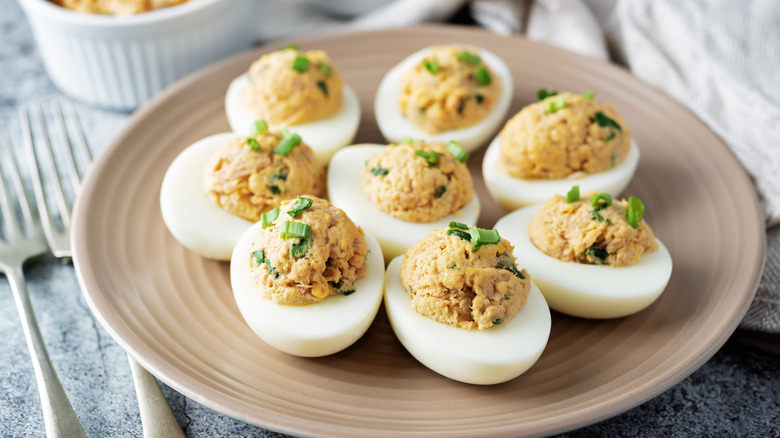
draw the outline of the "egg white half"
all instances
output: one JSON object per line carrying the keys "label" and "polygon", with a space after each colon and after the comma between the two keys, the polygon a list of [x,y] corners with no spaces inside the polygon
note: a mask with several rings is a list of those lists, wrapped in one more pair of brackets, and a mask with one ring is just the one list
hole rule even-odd
{"label": "egg white half", "polygon": [[450,222],[455,221],[471,225],[477,222],[480,212],[480,203],[477,195],[456,214],[451,214],[433,222],[421,223],[410,222],[398,219],[379,209],[368,197],[363,190],[360,175],[366,161],[387,146],[375,144],[358,144],[339,150],[331,161],[328,172],[328,194],[330,202],[341,209],[357,223],[361,223],[364,231],[373,234],[382,248],[386,261],[404,253],[407,249],[435,229],[447,228]]}
{"label": "egg white half", "polygon": [[517,315],[508,321],[484,330],[467,330],[439,322],[420,314],[413,309],[408,293],[403,287],[399,279],[402,257],[397,257],[389,264],[385,278],[385,307],[393,330],[406,349],[421,363],[432,370],[451,379],[466,383],[482,385],[497,384],[513,379],[528,370],[540,357],[548,341],[551,327],[551,314],[544,297],[533,282],[525,306]]}
{"label": "egg white half", "polygon": [[406,137],[433,142],[447,143],[452,140],[457,141],[464,150],[471,151],[477,148],[487,140],[498,128],[504,120],[509,109],[513,95],[513,79],[509,67],[496,55],[484,49],[479,49],[479,56],[500,80],[502,90],[492,109],[484,119],[467,128],[447,131],[432,135],[426,133],[418,128],[402,115],[399,103],[403,77],[416,65],[421,62],[429,54],[429,48],[425,48],[410,55],[390,70],[381,81],[377,91],[374,103],[375,107],[375,114],[379,129],[388,142],[397,143]]}
{"label": "egg white half", "polygon": [[659,250],[642,254],[640,261],[633,265],[621,267],[611,267],[607,265],[593,265],[561,261],[542,252],[531,241],[527,229],[528,222],[540,209],[542,205],[535,205],[512,212],[500,219],[495,226],[501,236],[512,242],[515,247],[514,252],[519,264],[528,270],[544,295],[551,309],[577,317],[600,319],[623,317],[640,311],[652,304],[666,288],[672,272],[672,259],[667,249],[660,240],[656,239],[659,245]]}
{"label": "egg white half", "polygon": [[365,333],[376,316],[383,296],[384,264],[382,253],[378,243],[370,234],[366,233],[365,237],[369,252],[367,256],[368,274],[354,284],[355,292],[349,295],[331,296],[317,303],[303,306],[281,305],[263,297],[250,275],[250,250],[254,234],[263,226],[258,222],[245,232],[238,241],[230,263],[231,284],[236,302],[243,317],[255,334],[268,344],[279,350],[292,355],[307,357],[318,357],[336,353],[350,346]]}
{"label": "egg white half", "polygon": [[176,157],[167,170],[161,186],[160,204],[163,221],[174,238],[191,251],[203,257],[219,260],[229,260],[235,244],[243,232],[252,225],[252,222],[227,212],[215,204],[205,193],[203,189],[204,169],[210,157],[225,143],[236,136],[232,133],[222,133],[207,137],[189,146]]}
{"label": "egg white half", "polygon": [[496,201],[508,210],[514,210],[530,205],[543,203],[557,194],[565,194],[575,185],[579,185],[580,193],[586,193],[591,190],[608,193],[615,197],[619,195],[627,186],[631,180],[639,163],[640,153],[637,144],[632,140],[628,155],[624,160],[611,169],[598,173],[588,174],[581,172],[567,178],[559,179],[524,179],[514,177],[508,174],[501,161],[500,141],[498,135],[487,148],[482,164],[484,181],[489,192]]}
{"label": "egg white half", "polygon": [[[325,167],[334,153],[340,148],[352,143],[358,129],[361,115],[360,102],[356,92],[349,85],[345,84],[342,90],[342,106],[339,112],[330,117],[312,122],[290,126],[285,126],[269,124],[269,129],[273,131],[281,131],[284,127],[301,136],[303,142],[313,149],[316,159]],[[226,115],[232,130],[240,135],[249,135],[252,126],[256,120],[246,111],[241,103],[241,95],[244,89],[249,83],[248,74],[243,74],[231,82],[226,93],[225,104]]]}

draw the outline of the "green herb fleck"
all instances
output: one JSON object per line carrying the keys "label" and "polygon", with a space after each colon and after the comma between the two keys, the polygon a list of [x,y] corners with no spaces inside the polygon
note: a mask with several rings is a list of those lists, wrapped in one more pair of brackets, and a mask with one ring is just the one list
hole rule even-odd
{"label": "green herb fleck", "polygon": [[475,75],[478,85],[483,86],[487,86],[491,84],[492,80],[490,75],[487,70],[483,67],[476,69]]}
{"label": "green herb fleck", "polygon": [[559,93],[556,91],[549,91],[543,88],[537,91],[537,95],[538,101],[541,101],[549,97],[557,95]]}
{"label": "green herb fleck", "polygon": [[328,96],[328,90],[326,82],[323,80],[321,80],[317,82],[318,89],[319,88],[327,99]]}
{"label": "green herb fleck", "polygon": [[446,269],[456,269],[458,268],[458,264],[455,262],[450,262],[446,267]]}
{"label": "green herb fleck", "polygon": [[477,104],[480,105],[483,103],[484,99],[484,95],[480,94],[476,94],[475,97]]}
{"label": "green herb fleck", "polygon": [[294,60],[292,65],[292,69],[297,71],[301,73],[305,72],[308,68],[310,64],[310,60],[304,56],[298,55]]}
{"label": "green herb fleck", "polygon": [[449,224],[449,228],[453,228],[463,230],[468,230],[468,226],[465,224],[457,222],[450,222]]}
{"label": "green herb fleck", "polygon": [[596,92],[595,91],[591,91],[582,94],[583,98],[590,100],[592,100],[595,98],[596,94]]}
{"label": "green herb fleck", "polygon": [[433,165],[438,164],[439,156],[444,154],[436,152],[429,152],[422,150],[415,150],[414,154],[424,159],[429,165]]}
{"label": "green herb fleck", "polygon": [[272,195],[277,195],[281,194],[281,191],[278,186],[274,185],[270,185],[269,188],[270,192],[271,190]]}
{"label": "green herb fleck", "polygon": [[260,249],[262,250],[253,251],[251,254],[251,261],[253,262],[252,267],[256,267],[264,263],[265,261],[265,255],[264,250]]}
{"label": "green herb fleck", "polygon": [[604,140],[606,142],[612,140],[616,135],[616,131],[622,132],[621,126],[616,122],[601,112],[595,112],[595,120],[597,124],[601,127],[609,128],[610,132]]}
{"label": "green herb fleck", "polygon": [[465,108],[466,99],[464,98],[463,98],[459,100],[459,105],[457,109],[457,113],[460,114],[462,114]]}
{"label": "green herb fleck", "polygon": [[259,144],[257,140],[254,138],[250,137],[246,139],[246,144],[250,146],[250,148],[254,151],[258,151],[259,149]]}
{"label": "green herb fleck", "polygon": [[493,325],[498,325],[502,323],[503,322],[502,318],[495,318],[497,319],[493,320]]}
{"label": "green herb fleck", "polygon": [[339,290],[337,290],[338,293],[343,295],[346,296],[347,296],[355,292],[357,290],[353,289],[348,289],[350,290],[343,290],[345,291]]}
{"label": "green herb fleck", "polygon": [[441,198],[446,191],[446,187],[445,185],[441,185],[437,191],[436,197],[437,199]]}
{"label": "green herb fleck", "polygon": [[411,144],[415,142],[413,138],[407,136],[407,137],[402,138],[399,143],[402,144]]}
{"label": "green herb fleck", "polygon": [[319,63],[320,69],[325,76],[327,78],[331,77],[332,73],[332,69],[327,63],[321,62]]}
{"label": "green herb fleck", "polygon": [[472,241],[471,240],[471,237],[469,233],[465,231],[458,229],[449,229],[446,234],[449,235],[454,235],[468,242]]}
{"label": "green herb fleck", "polygon": [[627,221],[634,229],[638,228],[639,223],[642,219],[645,208],[644,204],[637,198],[633,196],[630,196],[628,202],[626,212]]}
{"label": "green herb fleck", "polygon": [[309,239],[301,239],[299,243],[292,244],[290,250],[290,256],[295,259],[302,258],[306,257],[309,251]]}
{"label": "green herb fleck", "polygon": [[578,201],[580,198],[579,186],[575,184],[571,189],[567,194],[567,195],[566,199],[567,203],[572,203]]}
{"label": "green herb fleck", "polygon": [[275,206],[275,208],[269,211],[270,212],[265,212],[261,214],[261,218],[262,228],[265,229],[273,225],[273,221],[279,216],[279,208]]}
{"label": "green herb fleck", "polygon": [[469,158],[469,154],[455,141],[450,141],[447,146],[448,151],[459,161],[464,164]]}
{"label": "green herb fleck", "polygon": [[548,113],[554,113],[561,109],[566,108],[566,102],[563,96],[560,96],[558,99],[548,100],[545,107],[545,111]]}
{"label": "green herb fleck", "polygon": [[313,203],[313,200],[305,197],[298,196],[295,202],[291,207],[291,209],[288,213],[289,216],[293,218],[297,218],[303,211],[311,207]]}
{"label": "green herb fleck", "polygon": [[265,133],[268,129],[268,125],[266,121],[261,119],[254,122],[250,130],[250,137],[256,137],[261,135]]}
{"label": "green herb fleck", "polygon": [[510,271],[517,277],[521,279],[525,279],[525,277],[520,271],[517,267],[516,263],[512,262],[509,258],[508,254],[504,253],[499,257],[497,262],[497,266]]}
{"label": "green herb fleck", "polygon": [[591,199],[591,205],[600,209],[607,207],[612,205],[612,196],[607,193],[603,192],[593,196]]}
{"label": "green herb fleck", "polygon": [[292,133],[284,129],[283,134],[283,138],[281,142],[273,149],[273,152],[279,155],[286,156],[292,151],[294,147],[301,143],[302,139],[298,134]]}
{"label": "green herb fleck", "polygon": [[286,50],[290,50],[299,51],[300,47],[296,44],[291,44],[289,45],[288,45],[277,50],[281,51]]}
{"label": "green herb fleck", "polygon": [[430,59],[430,60],[426,58],[427,59],[423,59],[422,63],[425,68],[429,73],[434,74],[438,73],[440,70],[440,66],[437,59],[435,58]]}
{"label": "green herb fleck", "polygon": [[458,54],[458,61],[473,65],[479,65],[481,61],[480,57],[476,55],[464,50]]}
{"label": "green herb fleck", "polygon": [[596,246],[592,246],[585,251],[584,256],[586,260],[593,264],[605,264],[609,254],[606,250],[599,248],[594,247]]}
{"label": "green herb fleck", "polygon": [[375,176],[383,176],[388,174],[390,170],[381,167],[378,163],[377,165],[370,170],[370,173]]}

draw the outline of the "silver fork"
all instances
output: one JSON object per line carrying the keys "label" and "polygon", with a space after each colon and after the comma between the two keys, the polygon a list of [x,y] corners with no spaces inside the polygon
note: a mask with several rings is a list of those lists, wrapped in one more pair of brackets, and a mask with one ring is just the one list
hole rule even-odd
{"label": "silver fork", "polygon": [[[71,130],[66,128],[60,105],[55,100],[51,105],[51,111],[56,127],[59,143],[62,147],[64,159],[68,172],[68,178],[61,178],[55,162],[40,107],[33,107],[31,111],[39,132],[43,133],[37,155],[33,150],[32,141],[24,140],[28,146],[28,154],[35,195],[46,239],[53,254],[64,261],[69,261],[72,256],[70,237],[70,217],[72,202],[68,202],[62,186],[62,182],[69,182],[74,198],[78,195],[81,187],[81,179],[76,162],[75,153],[80,154],[82,163],[90,164],[91,158],[81,126],[73,105],[69,103],[65,105],[65,111]],[[144,438],[184,437],[183,431],[177,422],[155,378],[128,355],[139,405]],[[60,220],[58,227],[55,216],[50,212],[39,169],[46,170]],[[23,135],[30,136],[30,119],[24,110],[21,114],[23,126]],[[36,155],[44,158],[45,164],[36,159]],[[78,152],[74,151],[73,142],[77,146]]]}
{"label": "silver fork", "polygon": [[0,162],[5,162],[7,171],[15,190],[18,204],[22,214],[23,224],[19,220],[15,206],[12,202],[11,193],[6,187],[0,167],[0,224],[4,225],[5,240],[0,239],[0,269],[8,278],[23,325],[23,329],[33,362],[33,367],[41,400],[47,437],[85,437],[84,433],[54,369],[37,323],[24,279],[23,266],[25,261],[45,253],[46,247],[41,231],[41,224],[31,211],[26,193],[19,174],[17,162],[10,144],[8,133],[2,135],[3,158]]}

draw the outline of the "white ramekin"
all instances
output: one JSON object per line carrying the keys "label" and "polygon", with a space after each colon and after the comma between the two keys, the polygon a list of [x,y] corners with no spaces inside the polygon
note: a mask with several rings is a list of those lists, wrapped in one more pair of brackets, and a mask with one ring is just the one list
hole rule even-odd
{"label": "white ramekin", "polygon": [[254,41],[255,0],[193,0],[177,6],[135,15],[113,16],[78,13],[58,6],[46,0],[19,0],[28,17],[47,71],[53,81],[62,91],[76,99],[92,105],[119,110],[132,110],[173,82],[187,74],[227,56],[248,49]]}

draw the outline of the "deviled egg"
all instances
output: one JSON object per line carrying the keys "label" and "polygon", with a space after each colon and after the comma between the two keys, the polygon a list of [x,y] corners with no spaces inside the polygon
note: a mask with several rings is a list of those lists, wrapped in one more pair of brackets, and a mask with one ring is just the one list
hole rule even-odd
{"label": "deviled egg", "polygon": [[310,196],[303,196],[284,202],[243,234],[235,247],[230,264],[231,284],[238,308],[249,326],[264,342],[293,356],[316,357],[332,354],[347,348],[363,335],[374,319],[382,300],[384,264],[380,247],[372,236],[364,234],[342,211],[322,199]]}
{"label": "deviled egg", "polygon": [[231,133],[222,133],[207,137],[191,145],[179,154],[166,171],[161,187],[160,202],[162,217],[166,226],[176,240],[195,253],[204,257],[219,260],[229,260],[235,244],[242,233],[282,200],[293,198],[300,194],[322,195],[325,190],[325,173],[312,151],[296,134],[288,133],[281,134],[268,131],[266,127],[259,123],[254,136],[244,137]]}
{"label": "deviled egg", "polygon": [[262,119],[266,121],[273,130],[292,129],[311,147],[320,163],[326,165],[336,150],[351,143],[358,129],[361,113],[359,100],[355,91],[343,81],[338,68],[324,51],[315,50],[303,52],[294,46],[263,55],[251,65],[249,71],[232,81],[228,88],[225,100],[226,115],[233,131],[242,135],[248,134],[254,121]]}
{"label": "deviled egg", "polygon": [[331,202],[345,211],[379,241],[387,261],[401,254],[432,230],[445,227],[452,221],[476,222],[480,212],[480,202],[474,194],[472,178],[465,163],[469,155],[455,143],[443,144],[406,140],[402,143],[385,146],[373,144],[366,144],[351,146],[338,151],[329,165],[328,178],[328,191]]}
{"label": "deviled egg", "polygon": [[591,192],[581,199],[576,185],[566,196],[556,195],[545,204],[526,207],[508,214],[497,222],[496,229],[515,244],[515,253],[534,274],[534,280],[539,286],[551,309],[574,316],[588,318],[618,318],[638,312],[653,303],[662,293],[669,281],[672,270],[672,259],[666,248],[643,219],[644,206],[638,198],[631,197],[627,200],[613,200],[609,194]]}
{"label": "deviled egg", "polygon": [[510,210],[544,202],[557,193],[564,193],[574,184],[578,184],[584,192],[592,190],[617,196],[624,190],[635,173],[640,157],[639,150],[620,114],[610,105],[594,100],[594,92],[582,95],[548,92],[542,89],[539,94],[540,101],[525,107],[506,123],[500,134],[490,143],[483,160],[483,174],[488,191],[501,205]]}
{"label": "deviled egg", "polygon": [[380,131],[389,142],[396,143],[408,136],[433,142],[445,143],[452,140],[457,142],[467,151],[472,151],[486,141],[501,124],[509,108],[513,93],[512,75],[506,64],[496,55],[484,49],[459,45],[428,47],[412,54],[390,70],[381,81],[375,97],[375,114]]}
{"label": "deviled egg", "polygon": [[471,384],[495,384],[511,380],[529,369],[541,355],[548,341],[551,327],[551,315],[544,298],[525,269],[519,269],[512,251],[512,245],[495,230],[485,230],[454,222],[450,227],[431,232],[408,250],[404,256],[395,258],[388,266],[385,281],[385,307],[393,330],[406,349],[425,366],[449,378]]}

